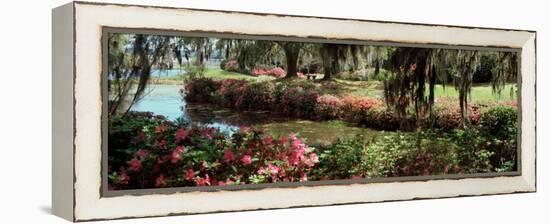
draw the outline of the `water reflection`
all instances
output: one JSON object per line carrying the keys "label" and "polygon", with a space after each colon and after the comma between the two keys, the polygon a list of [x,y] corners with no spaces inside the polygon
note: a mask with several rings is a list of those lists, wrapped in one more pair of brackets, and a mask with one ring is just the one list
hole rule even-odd
{"label": "water reflection", "polygon": [[295,119],[291,119],[276,115],[268,111],[237,111],[208,104],[187,103],[180,94],[181,85],[151,85],[143,99],[133,106],[132,111],[146,111],[154,113],[156,115],[162,115],[171,120],[182,118],[193,124],[216,128],[230,136],[242,126],[256,126],[264,128],[267,132],[275,136],[286,135],[293,132],[306,139],[311,144],[328,144],[335,140],[339,137],[361,135],[368,138],[372,138],[378,136],[381,132],[366,128],[355,127],[344,123],[340,121],[314,121]]}

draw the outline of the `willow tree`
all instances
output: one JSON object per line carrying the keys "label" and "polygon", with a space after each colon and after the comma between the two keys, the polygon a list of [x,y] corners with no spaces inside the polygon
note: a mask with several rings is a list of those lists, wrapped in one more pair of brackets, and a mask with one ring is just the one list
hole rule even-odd
{"label": "willow tree", "polygon": [[392,54],[395,50],[395,48],[393,47],[379,46],[369,46],[368,55],[369,63],[374,66],[374,74],[377,75],[380,73],[380,70],[385,61],[389,59]]}
{"label": "willow tree", "polygon": [[509,52],[484,52],[469,50],[436,49],[420,48],[398,48],[390,57],[393,74],[384,83],[384,94],[387,104],[394,108],[403,126],[410,105],[414,105],[414,113],[417,129],[422,126],[422,122],[426,116],[431,115],[435,97],[435,86],[437,82],[443,85],[452,84],[457,91],[461,117],[461,126],[466,127],[468,120],[468,108],[473,82],[473,77],[481,63],[481,54],[488,55],[495,58],[496,62],[492,68],[493,76],[491,82],[493,92],[499,93],[508,82],[512,82],[517,76],[517,54]]}
{"label": "willow tree", "polygon": [[428,88],[432,90],[436,83],[429,80],[435,80],[436,73],[432,71],[432,59],[433,49],[425,48],[397,48],[392,54],[390,58],[392,66],[393,75],[384,81],[384,93],[386,104],[394,108],[399,119],[401,128],[405,128],[409,125],[406,121],[408,108],[412,105],[414,108],[414,113],[417,130],[423,125],[421,123],[431,110],[433,103],[434,91],[429,91],[428,96],[426,96],[426,83],[428,80]]}
{"label": "willow tree", "polygon": [[[491,55],[496,58],[495,63],[491,70],[493,75],[491,79],[492,89],[494,93],[500,94],[507,83],[513,82],[516,80],[518,72],[518,57],[517,53],[513,52],[496,52]],[[513,91],[510,92],[513,94]]]}
{"label": "willow tree", "polygon": [[[165,70],[171,60],[167,58],[172,56],[172,49],[170,43],[170,37],[153,35],[146,35],[138,34],[134,35],[112,34],[108,38],[108,72],[109,76],[108,81],[108,87],[110,95],[109,104],[109,113],[110,115],[122,110],[127,113],[136,102],[140,100],[143,95],[151,76],[152,67]],[[126,108],[121,108],[123,102],[126,103]],[[130,97],[130,91],[134,94]]]}
{"label": "willow tree", "polygon": [[466,127],[468,121],[467,117],[468,99],[470,98],[472,85],[473,81],[473,76],[481,62],[480,61],[480,52],[473,50],[449,50],[447,53],[449,65],[451,70],[452,79],[456,90],[458,91],[459,95],[458,97],[461,115],[461,121],[462,127]]}
{"label": "willow tree", "polygon": [[338,44],[329,43],[323,43],[319,49],[322,61],[324,73],[324,80],[329,80],[336,74],[343,70],[344,65],[348,64],[352,66],[352,70],[359,68],[362,60],[367,54],[369,48],[364,45]]}

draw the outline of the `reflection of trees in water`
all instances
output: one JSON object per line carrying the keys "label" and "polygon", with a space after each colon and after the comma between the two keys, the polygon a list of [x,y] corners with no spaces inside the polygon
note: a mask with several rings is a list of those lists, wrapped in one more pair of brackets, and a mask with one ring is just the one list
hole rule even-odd
{"label": "reflection of trees in water", "polygon": [[185,108],[185,112],[188,118],[193,122],[197,122],[205,124],[220,123],[235,126],[239,126],[246,125],[244,126],[259,125],[279,121],[290,120],[273,114],[268,111],[246,111],[242,112],[220,107],[212,105],[206,104],[187,103]]}

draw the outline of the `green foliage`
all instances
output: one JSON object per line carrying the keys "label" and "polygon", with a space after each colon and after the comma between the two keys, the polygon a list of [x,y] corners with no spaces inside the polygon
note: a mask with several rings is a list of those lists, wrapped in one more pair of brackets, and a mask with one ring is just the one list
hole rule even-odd
{"label": "green foliage", "polygon": [[236,104],[236,107],[243,109],[260,109],[258,110],[266,109],[270,109],[275,102],[275,85],[273,82],[266,81],[262,82],[254,82],[247,85],[240,99]]}
{"label": "green foliage", "polygon": [[516,108],[509,106],[496,106],[488,109],[484,112],[481,115],[479,123],[479,130],[486,138],[487,149],[494,153],[494,155],[491,159],[491,163],[500,171],[511,171],[516,169],[515,163],[517,152],[518,124],[517,119],[518,113]]}
{"label": "green foliage", "polygon": [[400,176],[434,175],[452,173],[457,173],[461,171],[458,166],[460,158],[456,152],[457,147],[448,140],[436,136],[432,134],[424,133],[415,134],[411,133],[395,133],[397,134],[387,135],[379,139],[365,139],[360,136],[349,139],[339,139],[334,143],[320,148],[320,162],[315,170],[312,171],[314,176],[320,179],[368,178],[372,178]]}
{"label": "green foliage", "polygon": [[194,65],[188,64],[184,66],[184,69],[185,73],[189,79],[197,79],[204,78],[207,70],[206,66],[202,64],[200,65]]}

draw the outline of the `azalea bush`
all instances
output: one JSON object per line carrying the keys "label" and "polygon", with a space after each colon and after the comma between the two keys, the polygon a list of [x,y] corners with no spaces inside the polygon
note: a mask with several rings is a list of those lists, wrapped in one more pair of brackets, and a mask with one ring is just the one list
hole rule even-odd
{"label": "azalea bush", "polygon": [[159,187],[201,186],[227,185],[232,184],[269,183],[283,181],[307,181],[309,173],[319,161],[314,149],[305,144],[304,140],[292,133],[275,138],[260,129],[241,127],[238,133],[229,136],[215,128],[203,127],[178,126],[162,117],[155,117],[147,113],[131,113],[127,116],[113,116],[109,125],[109,185],[111,189],[137,189]]}
{"label": "azalea bush", "polygon": [[[461,117],[461,113],[458,100],[453,98],[442,97],[437,99],[434,106],[433,110],[434,110],[433,116],[429,122],[432,127],[445,130],[451,130],[460,127],[462,123]],[[467,115],[467,123],[473,125],[477,124],[480,118],[480,105],[470,104],[466,107]]]}
{"label": "azalea bush", "polygon": [[[421,124],[422,128],[434,129],[446,132],[462,128],[461,112],[456,99],[448,98],[438,98],[429,116],[423,117],[418,123],[416,117],[411,115],[401,118],[397,117],[395,111],[387,106],[382,100],[366,96],[350,95],[339,96],[327,94],[322,95],[318,86],[306,80],[294,82],[254,81],[237,80],[233,79],[215,80],[206,78],[188,80],[184,89],[185,99],[189,102],[212,103],[240,110],[268,110],[289,117],[301,118],[313,120],[320,120],[341,119],[357,125],[382,130],[393,131],[397,130],[412,131],[416,123]],[[476,126],[480,121],[483,113],[487,113],[490,108],[511,108],[511,113],[517,113],[517,105],[511,102],[500,102],[502,103],[471,104],[467,105],[466,117],[468,126]],[[517,117],[509,116],[501,117],[509,123],[517,123]],[[496,121],[482,124],[486,126],[496,126],[500,123]],[[494,117],[489,115],[485,120]],[[498,126],[496,130],[502,130]],[[512,144],[516,143],[508,141]]]}
{"label": "azalea bush", "polygon": [[219,81],[216,81],[210,78],[199,78],[193,79],[186,80],[184,89],[181,90],[185,95],[186,100],[190,102],[200,102],[209,103],[214,101],[214,94],[221,86]]}
{"label": "azalea bush", "polygon": [[327,95],[322,95],[317,98],[315,112],[317,119],[322,120],[339,119],[342,115],[342,101],[339,97],[333,96],[335,95],[325,94]]}
{"label": "azalea bush", "polygon": [[290,116],[305,118],[314,118],[316,105],[319,94],[316,90],[305,88],[301,86],[289,86],[282,95],[279,101],[282,108],[283,114]]}
{"label": "azalea bush", "polygon": [[361,96],[351,95],[347,95],[342,98],[342,112],[347,120],[358,123],[366,123],[366,120],[372,116],[369,116],[374,108],[381,107],[384,105],[383,101],[373,98]]}
{"label": "azalea bush", "polygon": [[378,139],[366,139],[362,137],[358,137],[346,139],[339,139],[334,143],[320,148],[320,162],[314,171],[314,176],[319,179],[339,179],[362,178],[374,178],[400,176],[411,176],[434,175],[456,173],[462,172],[456,152],[456,146],[445,139],[432,136],[422,133],[418,134],[408,133],[397,133],[384,136]]}
{"label": "azalea bush", "polygon": [[262,82],[258,82],[248,83],[244,89],[240,98],[235,102],[234,107],[236,108],[245,109],[268,110],[272,108],[275,102],[275,85],[273,82],[266,81]]}
{"label": "azalea bush", "polygon": [[235,60],[228,60],[226,61],[222,61],[220,65],[221,66],[223,70],[231,72],[238,72],[239,70],[239,66],[237,61]]}
{"label": "azalea bush", "polygon": [[274,67],[274,68],[267,69],[259,68],[255,68],[251,70],[250,74],[254,76],[258,76],[263,75],[272,76],[277,78],[281,78],[286,76],[286,71],[283,69],[278,67]]}

